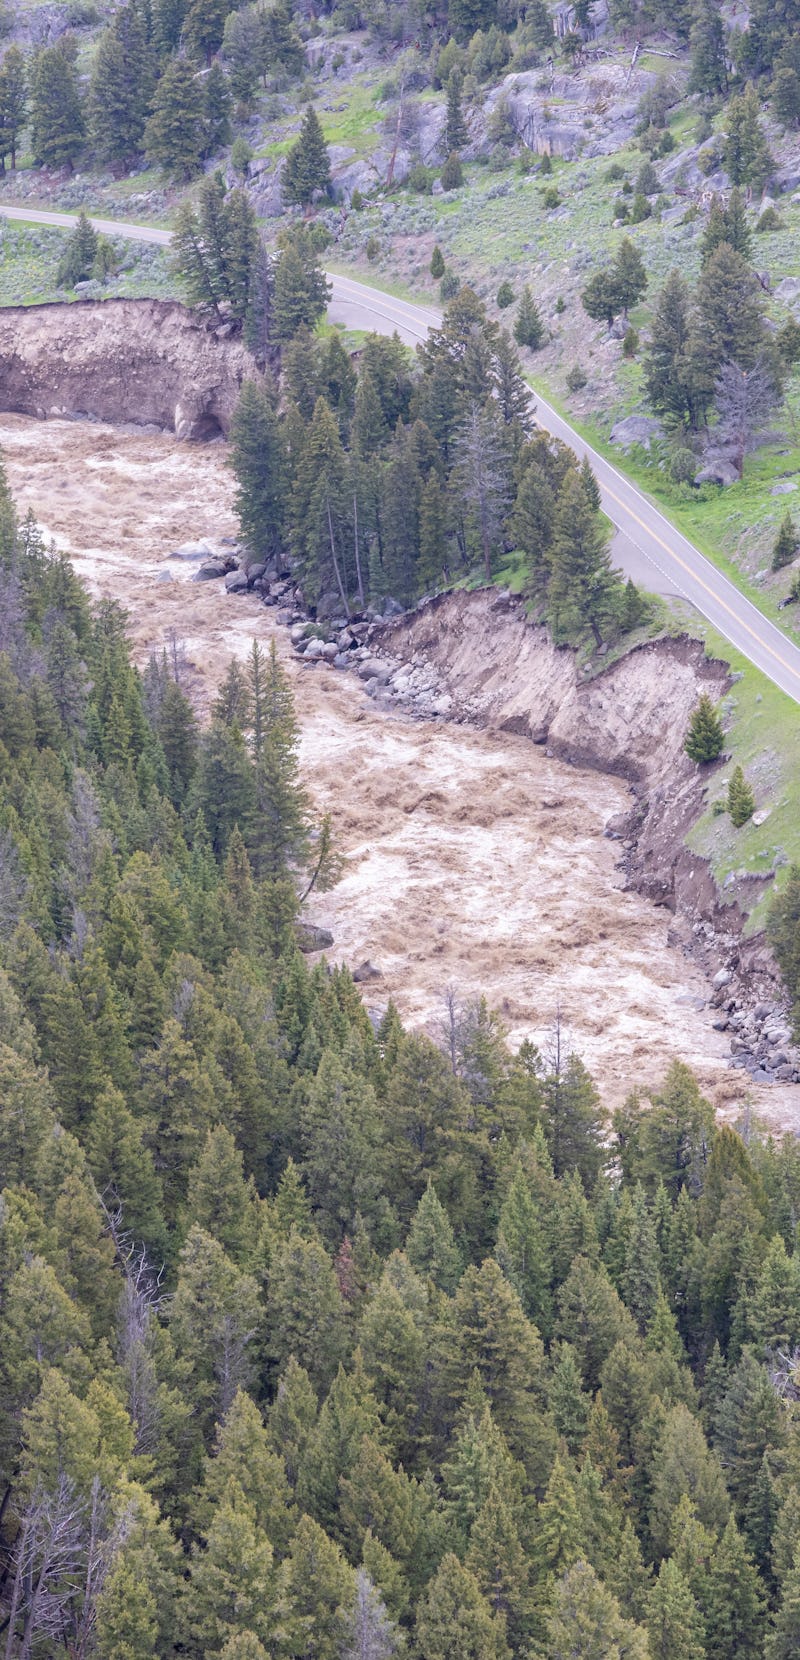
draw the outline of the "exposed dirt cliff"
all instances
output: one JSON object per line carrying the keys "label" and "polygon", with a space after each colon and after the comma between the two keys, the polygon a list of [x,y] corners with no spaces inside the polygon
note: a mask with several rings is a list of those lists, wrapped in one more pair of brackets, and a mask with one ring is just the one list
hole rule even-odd
{"label": "exposed dirt cliff", "polygon": [[256,371],[253,360],[228,325],[215,328],[175,301],[112,299],[0,309],[0,409],[43,418],[57,416],[156,426],[188,439],[208,439],[227,433],[242,381]]}

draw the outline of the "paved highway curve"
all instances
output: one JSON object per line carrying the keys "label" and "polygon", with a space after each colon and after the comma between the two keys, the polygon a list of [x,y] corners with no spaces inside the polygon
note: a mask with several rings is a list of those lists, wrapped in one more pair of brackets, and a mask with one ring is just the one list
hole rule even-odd
{"label": "paved highway curve", "polygon": [[[775,625],[667,519],[633,483],[587,444],[551,406],[537,395],[536,414],[539,425],[570,444],[579,455],[589,454],[598,479],[604,509],[619,531],[613,553],[623,568],[634,569],[644,585],[679,594],[693,605],[738,650],[794,701],[800,704],[800,649]],[[331,317],[354,327],[381,332],[397,331],[401,338],[412,345],[424,339],[430,328],[439,325],[441,312],[397,298],[346,277],[332,274]],[[105,234],[164,245],[170,242],[170,232],[159,228],[98,219],[93,222]],[[16,220],[70,228],[76,220],[73,215],[0,205],[0,215]],[[648,567],[654,578],[647,582]]]}

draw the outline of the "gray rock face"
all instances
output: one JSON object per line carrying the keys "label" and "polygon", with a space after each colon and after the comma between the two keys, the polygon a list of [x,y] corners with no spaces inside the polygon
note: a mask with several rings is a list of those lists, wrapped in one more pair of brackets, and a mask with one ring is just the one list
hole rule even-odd
{"label": "gray rock face", "polygon": [[632,415],[616,423],[612,429],[610,436],[611,442],[626,449],[638,443],[649,451],[651,443],[662,436],[663,429],[660,421],[651,417]]}

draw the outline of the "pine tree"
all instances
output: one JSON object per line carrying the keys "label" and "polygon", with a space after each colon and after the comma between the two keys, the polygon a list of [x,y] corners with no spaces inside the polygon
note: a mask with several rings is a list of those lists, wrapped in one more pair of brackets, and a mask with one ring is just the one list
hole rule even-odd
{"label": "pine tree", "polygon": [[263,36],[261,57],[263,66],[276,62],[292,77],[299,76],[305,67],[306,62],[302,40],[298,32],[288,0],[279,0],[261,15]]}
{"label": "pine tree", "polygon": [[59,286],[73,288],[77,282],[87,278],[91,273],[97,251],[98,241],[97,234],[85,210],[81,209],[73,230],[67,239],[57,270],[57,279]]}
{"label": "pine tree", "polygon": [[[544,1080],[544,1091],[547,1110],[544,1126],[556,1176],[575,1171],[580,1176],[587,1191],[591,1191],[604,1162],[605,1114],[594,1082],[579,1057],[572,1053],[560,1058],[552,1071]],[[579,481],[575,479],[575,489],[586,511],[585,495]]]}
{"label": "pine tree", "polygon": [[630,1232],[623,1275],[622,1291],[626,1304],[636,1319],[640,1332],[644,1332],[656,1305],[660,1289],[660,1253],[654,1223],[649,1213],[643,1187],[637,1186],[633,1196],[633,1207]]}
{"label": "pine tree", "polygon": [[274,393],[268,382],[245,381],[235,410],[231,428],[231,462],[238,483],[234,500],[244,538],[251,553],[266,560],[274,558],[282,550],[287,481],[287,458],[283,432],[275,410]]}
{"label": "pine tree", "polygon": [[282,1566],[280,1587],[283,1622],[279,1651],[283,1660],[304,1660],[313,1655],[314,1660],[340,1660],[351,1629],[351,1616],[356,1594],[356,1577],[336,1545],[316,1522],[306,1515],[302,1517],[287,1558]]}
{"label": "pine tree", "polygon": [[800,1650],[800,1563],[796,1558],[783,1581],[779,1606],[772,1619],[772,1627],[767,1636],[764,1649],[765,1660],[793,1660]]}
{"label": "pine tree", "polygon": [[317,192],[325,195],[329,193],[331,186],[330,160],[319,119],[313,106],[309,104],[304,115],[299,138],[286,157],[282,177],[282,189],[285,202],[308,206]]}
{"label": "pine tree", "polygon": [[278,1381],[276,1393],[268,1414],[268,1426],[272,1447],[283,1459],[290,1488],[296,1487],[308,1440],[316,1422],[318,1408],[317,1397],[308,1374],[292,1354]]}
{"label": "pine tree", "polygon": [[652,1539],[657,1550],[666,1552],[675,1513],[682,1498],[688,1496],[694,1506],[698,1520],[706,1527],[718,1529],[724,1525],[729,1512],[729,1502],[719,1461],[709,1448],[700,1425],[684,1404],[672,1407],[665,1420],[653,1461],[652,1494],[650,1524]]}
{"label": "pine tree", "polygon": [[526,1313],[546,1338],[549,1333],[552,1319],[552,1302],[550,1292],[552,1269],[545,1233],[520,1162],[514,1170],[510,1186],[500,1214],[495,1254],[508,1280],[518,1292]]}
{"label": "pine tree", "polygon": [[229,13],[225,20],[223,43],[223,52],[228,71],[230,89],[240,114],[250,114],[258,87],[260,69],[259,64],[262,32],[258,13],[254,7],[248,6]]}
{"label": "pine tree", "polygon": [[677,1564],[671,1559],[665,1559],[661,1565],[658,1577],[650,1596],[647,1613],[647,1623],[651,1660],[706,1660],[703,1622],[694,1597]]}
{"label": "pine tree", "polygon": [[448,504],[445,488],[437,472],[432,469],[420,492],[419,507],[419,554],[417,564],[417,585],[420,592],[425,593],[440,586],[446,578],[448,563]]}
{"label": "pine tree", "polygon": [[434,248],[429,267],[431,275],[438,281],[444,274],[445,270],[445,262],[440,248],[437,243]]}
{"label": "pine tree", "polygon": [[713,395],[713,378],[703,374],[704,362],[698,359],[688,285],[676,269],[669,273],[657,301],[651,327],[650,343],[645,356],[645,383],[649,400],[655,410],[696,429]]}
{"label": "pine tree", "polygon": [[24,57],[18,46],[12,45],[6,51],[0,63],[0,177],[5,170],[5,157],[9,154],[12,172],[16,167],[16,160],[19,137],[25,122],[27,111],[27,77]]}
{"label": "pine tree", "polygon": [[286,1243],[275,1253],[270,1280],[268,1304],[271,1349],[274,1361],[280,1368],[293,1356],[314,1382],[327,1387],[345,1351],[345,1314],[336,1276],[330,1259],[320,1243],[305,1240],[293,1229]]}
{"label": "pine tree", "polygon": [[184,17],[183,35],[187,48],[196,58],[204,59],[207,66],[211,65],[212,57],[222,44],[224,28],[228,7],[228,0],[189,0]]}
{"label": "pine tree", "polygon": [[257,1527],[253,1507],[238,1493],[225,1495],[215,1510],[204,1541],[205,1548],[195,1556],[186,1595],[188,1624],[199,1649],[206,1654],[218,1653],[226,1642],[239,1633],[251,1632],[261,1640],[269,1652],[280,1629],[272,1546],[264,1533]]}
{"label": "pine tree", "polygon": [[645,1630],[625,1618],[615,1597],[600,1581],[590,1564],[581,1561],[572,1566],[555,1588],[552,1611],[547,1622],[547,1660],[572,1660],[576,1656],[626,1656],[626,1660],[650,1660]]}
{"label": "pine tree", "polygon": [[189,1175],[187,1202],[187,1214],[218,1241],[237,1265],[244,1266],[249,1263],[254,1250],[257,1224],[256,1197],[253,1184],[245,1181],[242,1155],[230,1130],[220,1125],[209,1131],[201,1155]]}
{"label": "pine tree", "polygon": [[586,1553],[586,1519],[582,1512],[577,1493],[574,1470],[560,1454],[555,1460],[538,1511],[534,1549],[536,1567],[540,1578],[544,1579],[548,1588]]}
{"label": "pine tree", "polygon": [[778,533],[773,545],[771,567],[772,571],[778,571],[793,561],[797,554],[800,541],[791,512],[788,508],[781,521]]}
{"label": "pine tree", "polygon": [[217,173],[202,180],[194,202],[183,201],[176,215],[172,243],[172,264],[185,286],[191,304],[212,309],[219,318],[227,314],[242,323],[248,314],[251,278],[258,251],[258,238],[253,210],[245,191],[237,188],[227,192],[221,175]]}
{"label": "pine tree", "polygon": [[86,130],[76,66],[77,49],[73,37],[67,33],[55,46],[41,48],[33,58],[29,78],[31,141],[35,164],[51,168],[65,168],[71,172],[85,141]]}
{"label": "pine tree", "polygon": [[576,1352],[570,1343],[562,1343],[559,1349],[549,1389],[549,1404],[558,1432],[563,1438],[572,1457],[578,1457],[583,1447],[591,1402],[583,1390],[582,1378]]}
{"label": "pine tree", "polygon": [[624,237],[618,249],[613,268],[615,284],[620,305],[625,314],[639,301],[647,286],[647,276],[640,252],[630,238]]}
{"label": "pine tree", "polygon": [[249,849],[256,875],[274,882],[290,876],[293,868],[305,861],[309,850],[309,818],[307,797],[298,780],[298,733],[291,690],[278,658],[274,640],[265,666],[255,641],[250,663],[256,795],[254,815],[249,837]]}
{"label": "pine tree", "polygon": [[727,137],[724,164],[734,186],[746,185],[758,190],[763,189],[773,165],[767,142],[759,118],[759,99],[751,83],[742,95],[731,99],[727,115]]}
{"label": "pine tree", "polygon": [[[787,63],[777,67],[772,83],[772,104],[776,118],[786,130],[796,129],[800,124],[800,72],[792,65]],[[2,96],[0,92],[0,109],[2,105]],[[2,126],[2,117],[0,113],[0,129]]]}
{"label": "pine tree", "polygon": [[214,59],[205,79],[203,94],[203,109],[205,129],[205,154],[210,157],[216,155],[231,143],[231,123],[230,119],[232,102],[228,79],[218,59]]}
{"label": "pine tree", "polygon": [[731,1516],[714,1555],[710,1567],[706,1616],[706,1653],[709,1660],[760,1660],[764,1635],[765,1599],[755,1568]]}
{"label": "pine tree", "polygon": [[262,370],[268,365],[273,348],[274,263],[263,239],[259,235],[251,263],[247,308],[244,324],[244,343]]}
{"label": "pine tree", "polygon": [[507,1660],[508,1650],[504,1637],[502,1623],[493,1617],[474,1577],[451,1552],[443,1557],[437,1572],[417,1607],[416,1644],[420,1660]]}
{"label": "pine tree", "polygon": [[752,238],[746,215],[745,201],[740,190],[735,187],[731,192],[727,207],[724,213],[725,239],[733,249],[746,259],[750,258]]}
{"label": "pine tree", "polygon": [[137,8],[129,3],[118,11],[111,26],[101,34],[92,71],[89,99],[89,111],[92,139],[99,158],[118,172],[123,172],[141,152],[147,115],[153,88],[153,73],[150,50],[142,17]]}
{"label": "pine tree", "polygon": [[725,35],[722,17],[712,0],[697,0],[690,36],[691,60],[689,90],[712,96],[725,92],[727,88],[727,70],[725,56]]}
{"label": "pine tree", "polygon": [[475,541],[482,555],[485,580],[490,583],[493,562],[502,545],[503,526],[510,496],[510,486],[507,451],[501,432],[490,407],[482,408],[473,402],[456,438],[453,482],[457,484],[462,500],[469,511]]}
{"label": "pine tree", "polygon": [[451,71],[447,83],[446,121],[445,130],[445,146],[448,153],[461,151],[468,142],[469,135],[463,113],[461,98],[462,98],[463,77],[458,69],[454,67]]}
{"label": "pine tree", "polygon": [[703,693],[692,714],[683,747],[690,759],[701,765],[710,763],[718,759],[724,747],[725,736],[721,721],[708,694]]}
{"label": "pine tree", "polygon": [[270,1541],[277,1553],[282,1556],[288,1547],[296,1522],[291,1492],[283,1458],[279,1452],[273,1450],[259,1410],[249,1396],[240,1390],[235,1396],[222,1422],[217,1424],[213,1454],[204,1460],[203,1481],[193,1505],[193,1523],[203,1533],[211,1526],[220,1506],[227,1501],[251,1507],[254,1524]]}
{"label": "pine tree", "polygon": [[303,227],[294,231],[284,242],[275,267],[273,309],[275,338],[283,342],[290,340],[301,327],[314,328],[327,307],[330,296],[330,289],[319,263],[318,251]]}
{"label": "pine tree", "polygon": [[525,284],[522,290],[514,326],[514,337],[518,345],[536,351],[543,343],[545,331],[543,323],[529,284]]}
{"label": "pine tree", "polygon": [[757,278],[745,259],[723,242],[704,266],[697,289],[697,302],[704,347],[712,376],[723,363],[737,363],[742,370],[750,370],[764,349],[763,295]]}
{"label": "pine tree", "polygon": [[152,0],[152,26],[153,40],[159,57],[162,61],[178,50],[186,12],[187,0]]}
{"label": "pine tree", "polygon": [[406,1243],[406,1249],[409,1260],[418,1273],[430,1277],[439,1289],[451,1296],[454,1291],[464,1264],[448,1215],[440,1201],[431,1181],[420,1199],[410,1227]]}
{"label": "pine tree", "polygon": [[455,1293],[451,1344],[446,1368],[455,1399],[463,1399],[474,1374],[478,1374],[498,1426],[515,1454],[522,1447],[531,1453],[536,1443],[535,1428],[537,1417],[535,1398],[543,1365],[543,1351],[538,1331],[526,1317],[519,1298],[491,1257],[479,1267],[469,1267],[462,1277]]}
{"label": "pine tree", "polygon": [[741,766],[737,765],[734,769],[728,785],[727,810],[735,827],[740,828],[751,818],[755,809],[755,797],[751,786],[747,783]]}
{"label": "pine tree", "polygon": [[557,638],[566,640],[576,628],[589,627],[598,647],[603,643],[603,634],[617,619],[621,603],[622,583],[619,574],[613,569],[606,545],[605,534],[587,499],[578,473],[565,480],[558,499],[549,556],[552,568],[548,592],[548,614]]}
{"label": "pine tree", "polygon": [[472,1573],[495,1618],[503,1621],[514,1653],[518,1650],[531,1626],[532,1602],[530,1584],[530,1569],[507,1494],[503,1493],[493,1484],[473,1524],[465,1564]]}
{"label": "pine tree", "polygon": [[144,140],[147,159],[160,165],[165,173],[178,181],[186,181],[200,170],[205,143],[205,132],[202,85],[194,66],[188,58],[175,57],[167,64],[156,89],[152,113],[145,127]]}

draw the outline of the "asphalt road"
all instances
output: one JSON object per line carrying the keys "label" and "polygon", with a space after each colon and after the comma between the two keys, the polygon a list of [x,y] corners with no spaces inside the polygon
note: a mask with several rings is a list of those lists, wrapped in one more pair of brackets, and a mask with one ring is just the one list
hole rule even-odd
{"label": "asphalt road", "polygon": [[[547,430],[569,443],[579,455],[589,454],[600,486],[603,508],[617,529],[612,551],[616,563],[635,580],[653,591],[681,596],[706,618],[728,641],[796,702],[800,703],[800,649],[729,581],[626,477],[588,445],[549,404],[538,395],[535,400],[537,421]],[[397,332],[406,343],[414,346],[441,322],[441,313],[392,296],[347,277],[331,274],[333,292],[329,316],[352,327],[381,332]],[[95,218],[96,229],[107,234],[163,245],[171,240],[168,230]],[[0,205],[0,214],[11,219],[71,228],[74,215]]]}

